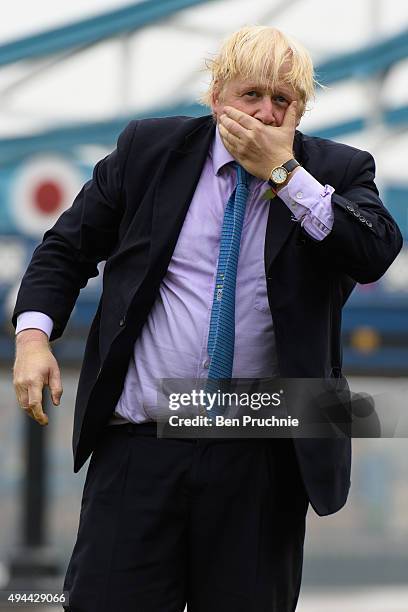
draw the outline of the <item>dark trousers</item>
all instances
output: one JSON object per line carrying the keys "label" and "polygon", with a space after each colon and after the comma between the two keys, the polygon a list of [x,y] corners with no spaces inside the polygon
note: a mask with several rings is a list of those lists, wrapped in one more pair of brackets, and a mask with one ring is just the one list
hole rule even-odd
{"label": "dark trousers", "polygon": [[64,589],[70,593],[69,612],[183,612],[186,604],[189,612],[294,612],[300,589],[306,516],[308,500],[300,477],[292,441],[288,439],[211,440],[207,439],[157,439],[155,423],[138,425],[120,425],[107,427],[90,461],[83,494],[78,536],[66,575]]}

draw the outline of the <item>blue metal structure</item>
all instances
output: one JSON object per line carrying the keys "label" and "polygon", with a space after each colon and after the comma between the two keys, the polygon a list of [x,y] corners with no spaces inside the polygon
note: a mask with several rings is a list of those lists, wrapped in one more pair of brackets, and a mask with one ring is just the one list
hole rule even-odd
{"label": "blue metal structure", "polygon": [[[46,151],[53,151],[66,152],[79,145],[88,144],[98,144],[106,146],[112,146],[120,132],[130,120],[135,118],[135,114],[102,121],[77,124],[55,128],[35,134],[13,138],[6,138],[0,139],[0,163],[4,164],[16,162],[35,153]],[[176,105],[151,109],[137,113],[137,118],[158,117],[178,115],[200,116],[209,112],[207,108],[195,103],[185,101]],[[341,136],[363,130],[369,125],[369,120],[362,117],[310,131],[310,134],[326,138],[336,139]],[[383,112],[383,123],[391,127],[408,125],[408,105]]]}
{"label": "blue metal structure", "polygon": [[[48,55],[84,48],[118,35],[135,31],[164,19],[178,12],[205,3],[209,0],[145,0],[110,12],[14,41],[0,46],[0,67],[24,60],[32,61]],[[6,163],[45,150],[65,150],[84,143],[112,145],[121,129],[134,115],[117,117],[101,122],[88,122],[55,128],[32,135],[15,138],[0,139],[0,163]],[[395,63],[408,57],[408,29],[395,36],[358,50],[329,59],[316,67],[316,74],[323,84],[331,84],[350,78],[368,77],[385,72]],[[208,112],[206,108],[189,100],[181,100],[176,105],[149,109],[136,115],[140,118],[155,116],[178,115],[199,116]],[[369,121],[363,117],[356,117],[348,121],[318,129],[313,133],[323,137],[334,138],[365,129]],[[408,125],[408,105],[393,109],[385,109],[382,116],[383,124],[391,126]]]}
{"label": "blue metal structure", "polygon": [[[344,314],[345,362],[354,372],[383,373],[406,373],[408,369],[408,293],[392,292],[380,283],[354,293]],[[145,0],[120,9],[8,43],[0,46],[0,67],[22,61],[32,61],[60,53],[72,54],[107,39],[126,34],[165,19],[179,11],[203,4],[206,0]],[[74,151],[77,146],[92,144],[111,148],[121,130],[136,114],[128,114],[97,122],[87,122],[60,126],[31,135],[0,139],[0,199],[6,203],[10,182],[17,168],[34,155],[52,152],[71,158],[76,164]],[[327,60],[316,68],[317,78],[324,84],[332,84],[350,78],[370,78],[383,75],[396,63],[408,57],[408,29],[395,36],[358,50]],[[77,359],[82,350],[82,330],[89,325],[100,290],[100,279],[96,279],[82,292],[72,316],[65,342],[61,346],[62,358]],[[408,242],[408,184],[385,189],[384,199],[398,221]],[[153,109],[137,114],[137,118],[172,115],[200,116],[209,110],[190,100],[180,100],[175,105]],[[313,134],[328,138],[335,138],[367,128],[371,125],[370,118],[358,116],[350,120],[316,130]],[[408,124],[408,105],[397,108],[385,108],[379,118],[385,126],[406,128]],[[0,211],[0,232],[23,241],[28,257],[36,245],[33,241],[20,235],[10,221],[11,217],[4,206]],[[0,335],[0,358],[11,357],[13,350],[12,339]],[[375,341],[361,346],[353,339],[362,330],[369,330]],[[0,283],[0,303],[6,299],[8,288]],[[0,312],[0,323],[6,324],[8,316],[2,308]],[[85,176],[90,174],[91,168],[80,167]]]}
{"label": "blue metal structure", "polygon": [[324,84],[331,84],[345,79],[367,77],[386,71],[394,64],[408,57],[408,29],[386,40],[382,40],[375,44],[370,45],[358,50],[332,58],[321,64],[317,69],[317,74]]}
{"label": "blue metal structure", "polygon": [[199,5],[212,0],[145,0],[119,9],[61,27],[49,30],[42,33],[22,38],[6,44],[0,45],[0,67],[20,61],[37,59],[45,56],[91,45],[101,41],[127,32],[131,32],[164,19],[182,10]]}

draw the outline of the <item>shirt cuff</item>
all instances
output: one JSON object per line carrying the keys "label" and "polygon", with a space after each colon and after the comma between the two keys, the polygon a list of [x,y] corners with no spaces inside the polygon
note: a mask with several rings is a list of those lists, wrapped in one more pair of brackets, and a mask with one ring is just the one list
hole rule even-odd
{"label": "shirt cuff", "polygon": [[333,226],[334,220],[334,214],[331,199],[334,188],[328,185],[323,186],[309,173],[303,168],[299,168],[286,185],[278,193],[279,196],[289,208],[292,214],[297,220],[301,222],[302,227],[316,240],[321,240],[329,234]]}
{"label": "shirt cuff", "polygon": [[27,329],[38,329],[46,333],[49,339],[53,329],[53,320],[49,316],[44,313],[36,311],[26,311],[18,315],[15,334],[17,335],[20,331]]}

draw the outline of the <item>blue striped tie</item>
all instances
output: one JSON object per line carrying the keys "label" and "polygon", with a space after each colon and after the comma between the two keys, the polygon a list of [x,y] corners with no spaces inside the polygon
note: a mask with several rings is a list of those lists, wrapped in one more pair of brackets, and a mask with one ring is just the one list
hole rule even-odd
{"label": "blue striped tie", "polygon": [[[236,279],[241,237],[246,205],[248,199],[250,174],[238,164],[234,164],[237,170],[237,184],[226,206],[221,234],[220,248],[208,339],[208,353],[211,359],[206,387],[206,392],[216,392],[219,387],[218,380],[231,379],[232,375],[235,337],[235,305]],[[215,403],[211,411],[211,415],[221,412]]]}

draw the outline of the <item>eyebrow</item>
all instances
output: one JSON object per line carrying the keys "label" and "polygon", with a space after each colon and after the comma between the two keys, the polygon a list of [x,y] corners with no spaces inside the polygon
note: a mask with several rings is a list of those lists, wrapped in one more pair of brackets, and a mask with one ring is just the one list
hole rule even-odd
{"label": "eyebrow", "polygon": [[[268,89],[263,86],[264,85],[253,83],[255,82],[250,82],[250,83],[242,85],[242,89],[245,90],[263,90]],[[282,95],[288,98],[291,98],[292,96],[290,92],[282,87],[278,87],[275,91],[271,92],[275,95]]]}

